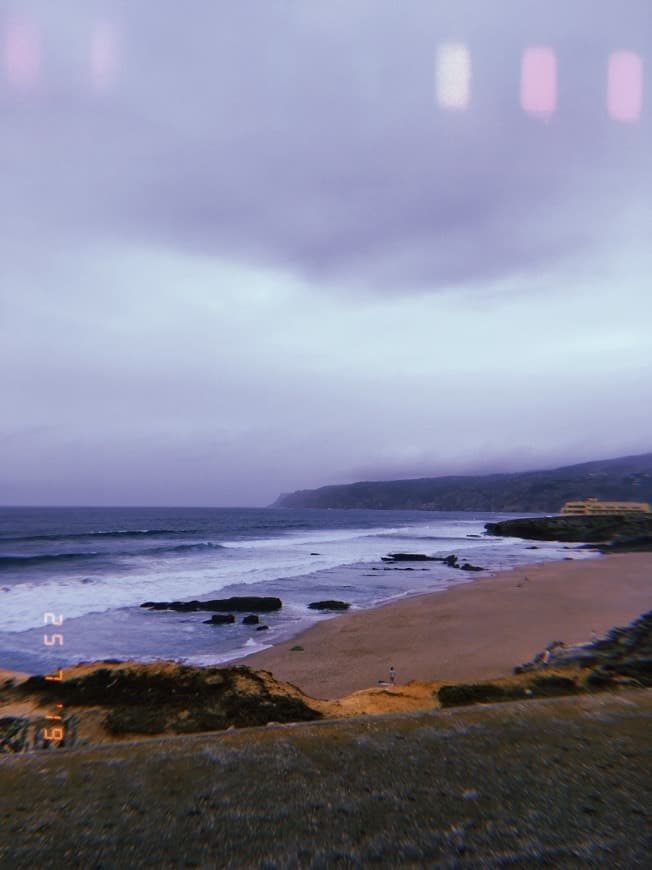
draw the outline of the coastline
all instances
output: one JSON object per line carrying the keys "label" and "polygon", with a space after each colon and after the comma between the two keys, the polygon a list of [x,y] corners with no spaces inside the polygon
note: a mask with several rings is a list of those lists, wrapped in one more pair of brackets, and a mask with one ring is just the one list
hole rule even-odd
{"label": "coastline", "polygon": [[[222,666],[192,668],[169,659],[145,664],[134,660],[98,660],[63,669],[61,689],[40,677],[21,687],[25,675],[0,670],[0,705],[6,732],[3,739],[12,752],[41,748],[44,717],[50,718],[56,701],[66,741],[62,748],[120,742],[133,735],[186,734],[268,724],[417,712],[449,704],[440,691],[445,684],[493,682],[491,698],[522,698],[545,690],[528,676],[513,676],[514,666],[528,662],[554,641],[573,648],[618,627],[630,626],[634,633],[628,636],[645,651],[647,641],[632,624],[652,608],[652,553],[634,553],[522,566],[433,592],[388,602],[374,609],[349,612],[314,625],[286,642]],[[562,679],[575,691],[592,692],[594,687],[575,674],[556,674],[554,660],[545,678]],[[624,648],[613,637],[603,660],[611,667]],[[637,686],[637,671],[627,663],[625,684]],[[396,667],[396,685],[388,684],[390,665]],[[649,633],[650,617],[639,623]]]}
{"label": "coastline", "polygon": [[[652,607],[652,553],[619,553],[588,559],[526,564],[475,578],[444,590],[410,595],[368,609],[351,611],[317,623],[272,646],[225,662],[217,667],[242,666],[271,672],[276,679],[292,684],[313,699],[333,701],[367,689],[382,692],[391,665],[395,667],[397,687],[390,694],[399,696],[398,688],[415,680],[414,692],[420,696],[418,684],[492,680],[510,676],[515,666],[529,660],[553,641],[576,644],[590,641],[594,632],[599,637],[615,626],[627,625]],[[2,668],[0,682],[11,679],[21,683],[29,675]],[[85,663],[92,669],[100,661]]]}
{"label": "coastline", "polygon": [[405,598],[369,610],[349,612],[320,623],[271,648],[228,662],[274,673],[275,678],[294,684],[309,696],[320,699],[336,699],[373,686],[388,678],[390,665],[395,667],[398,685],[415,680],[436,682],[498,679],[512,674],[514,666],[529,660],[551,642],[580,643],[591,641],[593,631],[599,636],[617,625],[626,625],[652,607],[652,553],[628,553],[603,556],[597,559],[529,564],[439,591]]}

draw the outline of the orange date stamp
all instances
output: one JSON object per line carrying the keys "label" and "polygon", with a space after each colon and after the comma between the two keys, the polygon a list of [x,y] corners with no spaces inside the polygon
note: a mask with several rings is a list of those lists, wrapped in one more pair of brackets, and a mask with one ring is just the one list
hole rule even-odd
{"label": "orange date stamp", "polygon": [[[63,723],[63,704],[58,703],[54,712],[45,716],[46,721],[60,723],[42,728],[42,736],[45,741],[61,743],[64,739],[65,733],[65,727]],[[57,632],[43,635],[43,645],[49,647],[64,646],[64,632]],[[44,624],[59,627],[63,626],[63,615],[48,611],[44,613],[43,620]],[[45,677],[47,681],[59,682],[63,680],[63,670],[59,667],[56,672]]]}

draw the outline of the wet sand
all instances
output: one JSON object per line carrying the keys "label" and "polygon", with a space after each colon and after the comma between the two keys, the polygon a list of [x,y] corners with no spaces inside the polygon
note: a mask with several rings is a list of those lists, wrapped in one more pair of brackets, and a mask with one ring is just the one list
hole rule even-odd
{"label": "wet sand", "polygon": [[[241,659],[238,663],[272,672],[276,678],[292,683],[314,698],[338,698],[388,679],[390,665],[395,667],[397,684],[416,680],[439,681],[472,681],[497,678],[511,674],[514,666],[529,660],[554,640],[570,643],[589,642],[594,631],[600,636],[614,626],[627,624],[652,607],[652,553],[607,555],[598,559],[566,561],[526,567],[479,579],[445,591],[412,597],[373,610],[347,613],[314,626],[289,641]],[[297,645],[303,651],[291,651]]]}

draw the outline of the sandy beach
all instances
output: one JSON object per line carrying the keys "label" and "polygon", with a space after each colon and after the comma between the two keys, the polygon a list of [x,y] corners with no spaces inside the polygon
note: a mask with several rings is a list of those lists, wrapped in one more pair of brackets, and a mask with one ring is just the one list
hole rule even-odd
{"label": "sandy beach", "polygon": [[525,567],[484,578],[441,592],[412,597],[372,610],[344,614],[318,624],[289,641],[241,659],[238,663],[272,672],[276,678],[294,684],[315,698],[339,698],[388,679],[390,665],[395,667],[397,684],[414,680],[457,681],[490,679],[510,675],[514,666],[529,660],[553,640],[574,643],[590,641],[593,631],[600,635],[616,625],[626,625],[652,607],[652,553],[608,555],[594,560],[565,561]]}

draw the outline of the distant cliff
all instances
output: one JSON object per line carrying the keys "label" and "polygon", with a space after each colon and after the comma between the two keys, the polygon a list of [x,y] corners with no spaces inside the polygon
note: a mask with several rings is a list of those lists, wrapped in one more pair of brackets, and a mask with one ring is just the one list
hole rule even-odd
{"label": "distant cliff", "polygon": [[328,486],[313,490],[304,490],[280,496],[273,506],[291,508],[347,508],[508,512],[557,513],[564,501],[594,497],[605,500],[631,500],[652,502],[652,453],[586,463],[549,470],[476,476],[452,476],[403,480],[362,482]]}

